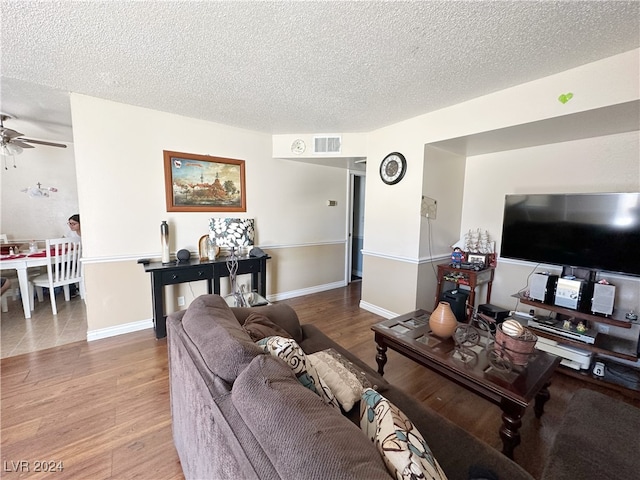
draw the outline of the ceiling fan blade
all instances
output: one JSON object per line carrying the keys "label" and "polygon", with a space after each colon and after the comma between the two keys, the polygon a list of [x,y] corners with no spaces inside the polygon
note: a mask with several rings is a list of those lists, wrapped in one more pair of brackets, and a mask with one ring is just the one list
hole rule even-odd
{"label": "ceiling fan blade", "polygon": [[[67,148],[67,145],[63,144],[44,141],[25,138],[18,138],[17,141],[24,142],[32,143],[42,145],[50,146],[54,147]],[[12,142],[16,144],[16,139]],[[33,148],[33,145],[29,147]]]}
{"label": "ceiling fan blade", "polygon": [[23,142],[22,139],[15,139],[8,142],[6,142],[24,148],[36,148],[33,146]]}
{"label": "ceiling fan blade", "polygon": [[11,139],[22,136],[23,134],[12,129],[2,127],[0,134],[3,138],[7,139]]}

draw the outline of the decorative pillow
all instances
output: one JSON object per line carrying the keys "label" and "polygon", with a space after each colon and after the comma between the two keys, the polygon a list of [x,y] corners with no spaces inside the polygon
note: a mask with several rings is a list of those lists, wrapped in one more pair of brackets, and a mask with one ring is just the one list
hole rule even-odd
{"label": "decorative pillow", "polygon": [[278,336],[272,336],[260,340],[256,343],[263,348],[265,353],[268,353],[285,361],[291,368],[300,382],[306,387],[318,394],[325,403],[339,409],[339,405],[329,386],[324,382],[313,365],[308,360],[305,354],[295,340]]}
{"label": "decorative pillow", "polygon": [[348,360],[332,348],[306,355],[316,369],[321,378],[326,382],[345,412],[349,412],[357,401],[359,401],[365,388],[371,388],[372,386],[363,373],[358,371]]}
{"label": "decorative pillow", "polygon": [[446,480],[446,476],[420,433],[409,419],[393,404],[373,389],[366,389],[363,394],[360,409],[360,427],[375,444],[385,463],[389,472],[398,480],[421,478],[439,480]]}
{"label": "decorative pillow", "polygon": [[293,338],[284,329],[276,324],[263,314],[255,313],[250,313],[246,319],[242,327],[250,336],[253,341],[256,342],[264,338],[271,336],[278,336],[286,338]]}

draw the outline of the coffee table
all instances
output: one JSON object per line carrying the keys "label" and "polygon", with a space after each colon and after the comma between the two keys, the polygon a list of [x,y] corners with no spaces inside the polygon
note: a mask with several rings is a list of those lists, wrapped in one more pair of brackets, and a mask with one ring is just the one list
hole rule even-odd
{"label": "coffee table", "polygon": [[468,349],[460,350],[452,339],[442,339],[432,334],[428,326],[429,312],[421,309],[401,316],[378,323],[372,327],[377,345],[376,361],[378,365],[378,372],[383,375],[387,357],[386,353],[389,348],[451,380],[497,405],[502,409],[502,425],[499,431],[503,444],[503,453],[512,459],[514,450],[521,441],[519,430],[522,424],[521,419],[528,405],[535,399],[534,411],[537,418],[542,417],[544,404],[550,397],[548,387],[551,377],[562,358],[541,351],[535,350],[525,367],[513,366],[511,370],[503,368],[489,361],[487,345],[491,343],[489,337],[482,334],[479,344]]}

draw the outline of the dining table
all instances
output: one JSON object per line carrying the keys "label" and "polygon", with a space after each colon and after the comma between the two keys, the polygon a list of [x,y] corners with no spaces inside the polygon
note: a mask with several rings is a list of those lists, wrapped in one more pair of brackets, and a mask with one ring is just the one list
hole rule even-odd
{"label": "dining table", "polygon": [[34,301],[29,294],[29,282],[27,270],[32,267],[39,267],[47,265],[47,259],[45,249],[34,253],[28,253],[9,255],[0,255],[0,271],[16,269],[25,318],[27,319],[31,318],[31,309]]}

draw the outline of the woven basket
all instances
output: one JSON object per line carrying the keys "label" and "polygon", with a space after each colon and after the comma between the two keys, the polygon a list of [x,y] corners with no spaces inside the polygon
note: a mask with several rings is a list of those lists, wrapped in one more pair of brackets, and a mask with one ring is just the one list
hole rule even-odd
{"label": "woven basket", "polygon": [[503,351],[508,354],[514,364],[522,366],[527,365],[530,355],[534,350],[538,337],[529,330],[525,328],[524,333],[521,337],[516,338],[505,334],[502,330],[502,324],[499,324],[496,329],[495,350],[500,352]]}

